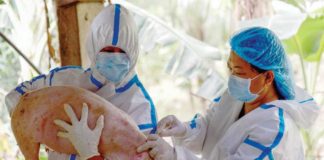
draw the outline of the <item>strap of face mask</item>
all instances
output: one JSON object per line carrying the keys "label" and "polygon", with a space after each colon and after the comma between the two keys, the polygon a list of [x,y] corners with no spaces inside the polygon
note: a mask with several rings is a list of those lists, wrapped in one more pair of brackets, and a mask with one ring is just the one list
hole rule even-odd
{"label": "strap of face mask", "polygon": [[251,81],[257,78],[264,73],[259,73],[258,75],[251,79]]}
{"label": "strap of face mask", "polygon": [[[257,78],[264,73],[261,73],[259,74],[253,78],[251,79],[251,83],[252,81],[253,80]],[[266,87],[263,86],[261,90],[260,90],[256,93],[254,93],[259,95],[259,93],[261,93],[264,89]]]}

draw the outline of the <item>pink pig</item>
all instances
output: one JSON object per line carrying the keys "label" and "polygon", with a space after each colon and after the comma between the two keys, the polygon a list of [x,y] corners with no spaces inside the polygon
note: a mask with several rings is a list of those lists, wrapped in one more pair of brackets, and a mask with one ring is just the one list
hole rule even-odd
{"label": "pink pig", "polygon": [[99,147],[99,153],[107,159],[118,160],[150,160],[149,154],[146,152],[138,154],[135,149],[146,141],[146,136],[142,133],[140,131],[134,121],[125,113],[104,99],[89,91],[79,88],[67,86],[54,86],[30,92],[23,95],[11,116],[11,126],[18,144],[26,160],[39,160],[39,150],[40,144],[44,144],[49,148],[60,153],[71,154],[75,154],[77,153],[73,146],[67,139],[58,137],[57,132],[62,129],[57,126],[52,122],[56,119],[60,119],[70,123],[70,121],[63,108],[64,103],[69,103],[80,120],[82,109],[82,103],[88,103],[89,109],[88,124],[90,128],[94,128],[97,120],[100,115],[104,115],[104,126],[100,140]]}

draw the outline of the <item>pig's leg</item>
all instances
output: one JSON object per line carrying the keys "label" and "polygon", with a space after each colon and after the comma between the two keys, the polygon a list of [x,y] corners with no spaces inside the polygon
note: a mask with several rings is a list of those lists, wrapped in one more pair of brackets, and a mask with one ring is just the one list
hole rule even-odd
{"label": "pig's leg", "polygon": [[26,147],[21,147],[21,150],[23,154],[24,155],[26,160],[39,160],[39,152],[40,144],[38,143],[29,143],[27,147],[27,144]]}
{"label": "pig's leg", "polygon": [[22,138],[20,139],[17,137],[16,137],[19,147],[25,158],[25,160],[39,160],[39,153],[40,143],[35,142],[31,139],[26,139]]}

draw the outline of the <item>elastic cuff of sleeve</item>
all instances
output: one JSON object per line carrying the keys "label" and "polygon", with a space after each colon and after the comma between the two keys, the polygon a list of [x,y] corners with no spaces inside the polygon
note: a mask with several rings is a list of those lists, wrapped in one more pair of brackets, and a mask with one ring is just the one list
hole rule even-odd
{"label": "elastic cuff of sleeve", "polygon": [[189,137],[193,134],[194,134],[195,131],[191,128],[189,122],[185,122],[184,124],[186,129],[185,134],[183,136],[179,137],[174,137],[172,138],[179,139],[182,140],[180,139],[185,139]]}

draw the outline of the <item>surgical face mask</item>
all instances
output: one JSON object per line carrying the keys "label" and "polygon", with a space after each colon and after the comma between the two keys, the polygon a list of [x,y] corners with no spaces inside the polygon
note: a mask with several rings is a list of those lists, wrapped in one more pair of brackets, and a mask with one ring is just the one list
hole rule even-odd
{"label": "surgical face mask", "polygon": [[246,79],[233,75],[230,76],[228,83],[228,90],[230,95],[236,99],[243,102],[251,102],[258,98],[259,97],[259,93],[263,90],[263,88],[257,93],[251,93],[250,89],[251,83],[251,81],[255,79],[261,75],[260,73],[259,75],[258,75],[251,79],[251,78]]}
{"label": "surgical face mask", "polygon": [[125,77],[128,73],[130,69],[130,61],[127,55],[123,53],[113,53],[105,52],[101,52],[97,55],[96,56],[96,68],[102,76],[103,76],[108,80],[114,83],[117,83],[124,79]]}

